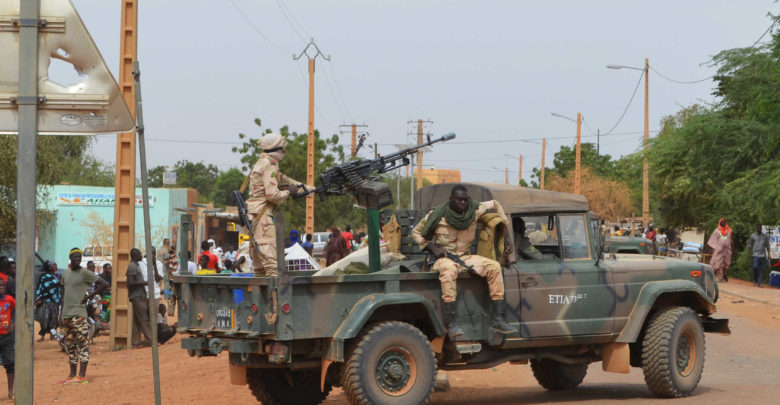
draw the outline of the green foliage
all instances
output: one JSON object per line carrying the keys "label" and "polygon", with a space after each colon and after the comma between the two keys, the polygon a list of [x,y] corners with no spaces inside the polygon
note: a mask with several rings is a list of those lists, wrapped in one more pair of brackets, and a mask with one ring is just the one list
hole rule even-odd
{"label": "green foliage", "polygon": [[157,166],[147,171],[148,179],[148,187],[163,187],[163,175],[166,170],[166,166]]}
{"label": "green foliage", "polygon": [[[352,206],[356,203],[353,198],[348,196],[327,196],[322,203],[317,195],[315,201],[315,231],[324,231],[327,227],[338,226],[343,229],[348,224],[355,228],[360,228],[366,221],[366,210]],[[287,139],[288,143],[286,156],[279,164],[280,171],[286,175],[301,182],[306,182],[306,162],[308,137],[306,133],[299,134],[291,131],[285,126],[279,129],[279,133]],[[326,169],[345,161],[345,152],[343,146],[338,144],[339,138],[335,134],[328,138],[320,136],[319,132],[315,131],[314,153],[315,159],[315,180]],[[295,200],[290,200],[276,208],[284,214],[287,229],[296,229],[301,230],[305,228],[305,198]],[[234,152],[241,154],[242,170],[249,171],[259,157],[260,151],[257,142],[260,138],[252,138],[242,134],[237,135],[243,142],[242,146],[233,148]],[[255,124],[261,127],[261,119],[255,119]],[[270,129],[264,133],[271,133]]]}
{"label": "green foliage", "polygon": [[176,163],[174,167],[176,174],[177,187],[192,188],[198,191],[198,202],[205,203],[209,201],[209,197],[214,189],[214,185],[220,172],[216,166],[212,164],[207,165],[202,162],[195,163],[183,160]]}
{"label": "green foliage", "polygon": [[[580,162],[581,166],[590,166],[598,177],[609,177],[613,175],[615,163],[611,160],[611,156],[607,154],[599,155],[595,144],[591,143],[581,143],[580,150]],[[556,174],[566,178],[566,174],[574,170],[576,165],[576,147],[571,147],[563,145],[559,151],[554,154],[553,167],[549,172],[546,171],[545,175],[552,174]]]}
{"label": "green foliage", "polygon": [[[88,155],[90,148],[94,141],[94,137],[88,136],[38,136],[37,141],[37,163],[36,176],[38,185],[55,185],[64,182],[72,184],[93,185],[113,185],[113,169],[109,166]],[[6,247],[15,241],[16,228],[17,158],[17,136],[0,136],[0,248]],[[38,203],[42,202],[46,197],[45,191],[39,190],[37,198]]]}
{"label": "green foliage", "polygon": [[714,229],[719,218],[725,216],[734,232],[735,250],[734,276],[750,280],[752,263],[748,252],[742,251],[755,223],[775,225],[780,217],[780,123],[780,30],[774,28],[771,42],[762,46],[725,50],[714,56],[711,63],[719,68],[714,78],[717,83],[713,94],[720,98],[711,108],[694,105],[662,120],[662,130],[653,142],[649,155],[655,181],[651,184],[660,199],[659,216],[668,226],[698,226],[708,230]]}
{"label": "green foliage", "polygon": [[221,172],[217,178],[211,193],[209,199],[216,207],[236,206],[232,192],[240,189],[241,185],[246,177],[241,171],[235,168],[232,168],[227,171]]}

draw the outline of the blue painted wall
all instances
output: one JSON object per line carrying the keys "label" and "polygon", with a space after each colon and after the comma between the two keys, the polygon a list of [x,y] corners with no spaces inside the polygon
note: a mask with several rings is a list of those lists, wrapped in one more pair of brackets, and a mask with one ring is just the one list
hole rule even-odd
{"label": "blue painted wall", "polygon": [[[113,232],[114,209],[113,199],[115,188],[71,185],[60,185],[39,188],[39,196],[45,196],[45,203],[40,205],[50,213],[43,216],[38,226],[38,252],[45,260],[53,260],[62,268],[67,266],[69,250],[74,247],[85,248],[91,241],[92,235],[101,233],[94,230],[104,229]],[[187,189],[165,188],[149,188],[150,204],[150,220],[153,246],[161,246],[163,238],[170,238],[172,229],[179,224],[179,213],[174,209],[187,207]],[[143,252],[143,210],[140,197],[142,189],[136,188],[135,232],[139,247]]]}

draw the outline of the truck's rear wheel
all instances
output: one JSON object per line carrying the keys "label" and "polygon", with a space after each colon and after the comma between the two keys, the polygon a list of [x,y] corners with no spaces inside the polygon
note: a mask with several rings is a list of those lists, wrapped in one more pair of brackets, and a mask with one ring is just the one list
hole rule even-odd
{"label": "truck's rear wheel", "polygon": [[541,360],[531,360],[531,366],[534,376],[540,385],[548,390],[566,390],[575,388],[582,383],[587,372],[588,364],[566,364],[550,359],[543,359]]}
{"label": "truck's rear wheel", "polygon": [[302,370],[292,371],[280,369],[251,369],[247,369],[247,382],[254,396],[264,405],[316,405],[321,403],[329,394],[331,387],[328,383],[325,384],[324,391],[320,391],[319,369],[313,370]]}
{"label": "truck's rear wheel", "polygon": [[429,399],[433,391],[436,368],[433,349],[425,335],[412,325],[402,322],[383,322],[375,325],[357,339],[355,348],[348,360],[344,374],[343,388],[352,405],[365,405],[369,404],[388,405],[425,404]]}
{"label": "truck's rear wheel", "polygon": [[702,325],[697,315],[692,309],[685,307],[673,307],[659,311],[650,320],[644,338],[642,350],[642,365],[646,383],[651,392],[660,397],[681,397],[688,396],[697,386],[702,374],[704,361],[705,341]]}

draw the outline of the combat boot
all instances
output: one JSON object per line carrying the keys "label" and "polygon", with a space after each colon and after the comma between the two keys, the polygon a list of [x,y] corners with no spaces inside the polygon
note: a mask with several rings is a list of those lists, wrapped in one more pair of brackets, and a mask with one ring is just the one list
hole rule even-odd
{"label": "combat boot", "polygon": [[492,328],[503,334],[517,333],[517,329],[513,328],[506,322],[504,318],[505,308],[505,304],[504,300],[491,300],[492,320],[491,324],[491,328]]}
{"label": "combat boot", "polygon": [[454,341],[465,334],[462,328],[457,324],[456,319],[456,302],[444,302],[444,319],[447,329],[447,333],[450,340]]}

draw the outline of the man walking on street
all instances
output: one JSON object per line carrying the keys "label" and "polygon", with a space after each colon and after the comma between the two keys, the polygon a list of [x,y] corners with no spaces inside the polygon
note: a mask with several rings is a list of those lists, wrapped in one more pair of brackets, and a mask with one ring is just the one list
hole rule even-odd
{"label": "man walking on street", "polygon": [[[70,373],[67,379],[58,382],[62,384],[87,384],[86,371],[89,359],[89,327],[85,304],[86,294],[91,284],[95,283],[95,289],[93,294],[100,294],[108,288],[108,284],[96,274],[81,267],[82,251],[78,248],[72,248],[69,254],[71,264],[69,269],[64,270],[62,278],[63,290],[63,299],[62,316],[66,329],[65,336],[66,346],[69,358]],[[77,364],[81,365],[76,376]]]}
{"label": "man walking on street", "polygon": [[[501,266],[498,262],[481,256],[469,254],[469,249],[475,237],[477,222],[489,209],[495,209],[507,228],[509,223],[500,204],[495,200],[479,203],[472,200],[469,196],[466,188],[462,185],[457,185],[452,188],[449,201],[444,203],[430,211],[413,229],[412,236],[422,249],[427,250],[437,258],[431,269],[438,273],[441,286],[445,321],[450,339],[454,341],[459,337],[464,335],[464,330],[456,323],[457,293],[456,281],[460,271],[465,269],[446,255],[454,254],[469,266],[473,266],[475,273],[482,277],[486,278],[491,298],[491,307],[492,317],[491,328],[503,334],[518,332],[504,320],[505,309],[503,276]],[[505,243],[505,258],[512,252],[511,243]]]}
{"label": "man walking on street", "polygon": [[762,233],[762,226],[756,223],[755,228],[756,232],[750,236],[747,247],[751,253],[753,268],[753,285],[757,285],[760,289],[762,286],[763,270],[766,267],[770,249],[768,236]]}
{"label": "man walking on street", "polygon": [[[139,348],[151,345],[151,334],[149,316],[148,298],[145,287],[148,285],[144,280],[140,268],[139,263],[142,259],[142,254],[139,249],[133,248],[130,252],[131,260],[127,269],[126,276],[129,299],[131,301],[133,310],[133,328],[131,336],[133,348]],[[141,332],[142,331],[147,340],[142,341]]]}
{"label": "man walking on street", "polygon": [[250,250],[255,276],[276,277],[277,271],[276,232],[273,217],[274,208],[288,199],[290,195],[290,190],[280,190],[280,184],[286,184],[290,187],[303,187],[306,191],[313,190],[312,186],[305,185],[281,173],[278,166],[279,162],[283,160],[286,154],[287,142],[285,138],[275,133],[270,133],[263,136],[257,143],[262,152],[250,173],[249,197],[246,203],[253,229],[250,237],[254,238],[260,250],[260,256],[254,248]]}

